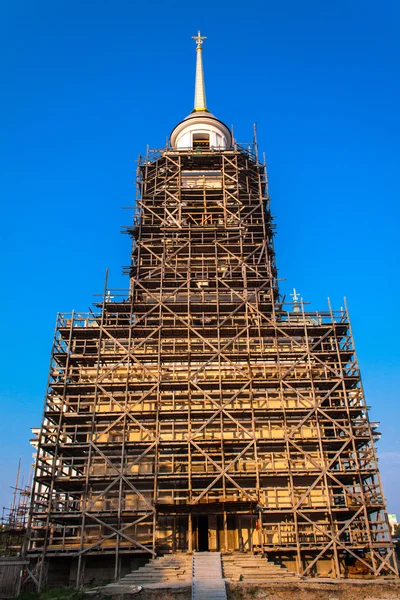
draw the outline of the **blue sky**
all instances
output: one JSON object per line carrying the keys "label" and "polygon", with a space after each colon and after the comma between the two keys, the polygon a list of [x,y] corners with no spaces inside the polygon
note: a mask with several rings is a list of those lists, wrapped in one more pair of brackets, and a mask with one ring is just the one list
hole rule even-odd
{"label": "blue sky", "polygon": [[0,393],[2,406],[0,464],[2,479],[0,506],[9,503],[19,456],[27,472],[31,456],[30,427],[40,425],[56,311],[87,310],[103,286],[105,267],[109,267],[111,287],[128,287],[120,267],[129,263],[129,238],[119,234],[121,226],[130,222],[130,212],[120,208],[134,204],[135,160],[147,147],[162,147],[173,126],[192,109],[195,53],[192,37],[200,29],[208,38],[203,46],[208,104],[213,113],[229,125],[234,124],[237,141],[251,140],[253,122],[257,122],[260,149],[267,154],[273,213],[277,216],[276,253],[284,294],[296,287],[313,309],[325,309],[328,295],[337,309],[347,295],[371,419],[381,421],[380,462],[389,511],[400,514],[399,376],[400,339],[398,259],[400,121],[399,116],[400,3],[388,0],[276,1],[164,2],[46,0],[5,2],[0,2],[0,51],[2,90],[0,101],[1,284],[0,307],[2,340]]}

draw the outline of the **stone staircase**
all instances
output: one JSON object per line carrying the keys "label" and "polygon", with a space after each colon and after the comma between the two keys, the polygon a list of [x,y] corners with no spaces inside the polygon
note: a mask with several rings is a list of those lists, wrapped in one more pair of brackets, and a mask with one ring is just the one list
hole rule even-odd
{"label": "stone staircase", "polygon": [[154,584],[165,584],[165,588],[171,585],[191,585],[192,571],[192,556],[188,554],[172,554],[150,560],[145,566],[133,571],[118,581],[118,584],[110,584],[110,587],[126,587],[136,585],[148,586]]}
{"label": "stone staircase", "polygon": [[130,573],[115,583],[110,584],[105,587],[119,591],[135,586],[158,587],[192,586],[192,600],[226,600],[225,581],[232,582],[240,582],[252,584],[261,584],[275,581],[291,583],[301,581],[301,577],[283,567],[276,565],[260,555],[254,555],[241,553],[223,554],[219,552],[196,552],[192,555],[183,553],[168,555],[150,560],[146,565]]}
{"label": "stone staircase", "polygon": [[193,600],[226,600],[226,591],[225,582],[222,576],[221,554],[218,552],[195,552],[193,556],[192,599]]}
{"label": "stone staircase", "polygon": [[260,555],[255,555],[239,553],[222,555],[222,566],[223,574],[226,580],[234,582],[242,581],[246,583],[256,584],[267,583],[272,581],[289,582],[301,581],[301,577],[283,567],[276,565]]}

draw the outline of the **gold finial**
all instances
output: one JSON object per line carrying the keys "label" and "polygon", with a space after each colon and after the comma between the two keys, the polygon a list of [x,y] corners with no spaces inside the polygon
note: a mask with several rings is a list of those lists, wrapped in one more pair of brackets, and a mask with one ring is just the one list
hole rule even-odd
{"label": "gold finial", "polygon": [[196,36],[192,36],[192,40],[193,38],[196,42],[196,49],[201,49],[201,47],[203,43],[203,41],[207,39],[206,37],[202,37],[200,33],[200,30],[198,30],[198,35]]}

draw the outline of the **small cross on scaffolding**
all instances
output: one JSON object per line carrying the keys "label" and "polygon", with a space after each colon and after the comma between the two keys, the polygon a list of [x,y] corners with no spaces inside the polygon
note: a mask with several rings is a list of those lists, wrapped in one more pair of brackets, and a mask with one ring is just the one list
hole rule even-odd
{"label": "small cross on scaffolding", "polygon": [[298,303],[298,301],[300,297],[300,296],[297,292],[295,288],[293,289],[293,293],[289,295],[293,297],[293,301],[294,303]]}
{"label": "small cross on scaffolding", "polygon": [[196,42],[196,49],[199,49],[203,43],[203,41],[207,39],[206,37],[202,37],[200,33],[200,30],[198,30],[198,35],[196,36],[192,36],[192,40],[193,38]]}

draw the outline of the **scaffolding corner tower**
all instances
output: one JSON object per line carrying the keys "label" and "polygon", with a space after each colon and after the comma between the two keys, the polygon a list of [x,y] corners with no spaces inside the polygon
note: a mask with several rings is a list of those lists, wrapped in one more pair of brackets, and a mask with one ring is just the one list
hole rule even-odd
{"label": "scaffolding corner tower", "polygon": [[197,57],[194,111],[173,129],[169,146],[139,158],[137,202],[133,225],[126,229],[133,239],[129,290],[123,298],[106,293],[95,311],[57,316],[47,399],[38,442],[26,553],[39,588],[57,574],[58,582],[80,584],[94,577],[119,577],[153,555],[198,550],[261,553],[306,576],[397,575],[397,570],[374,447],[374,425],[369,422],[347,310],[308,313],[296,298],[289,310],[279,298],[273,241],[274,227],[269,205],[265,164],[260,164],[257,154],[235,143],[228,128],[207,110],[202,61],[203,36],[195,36]]}

